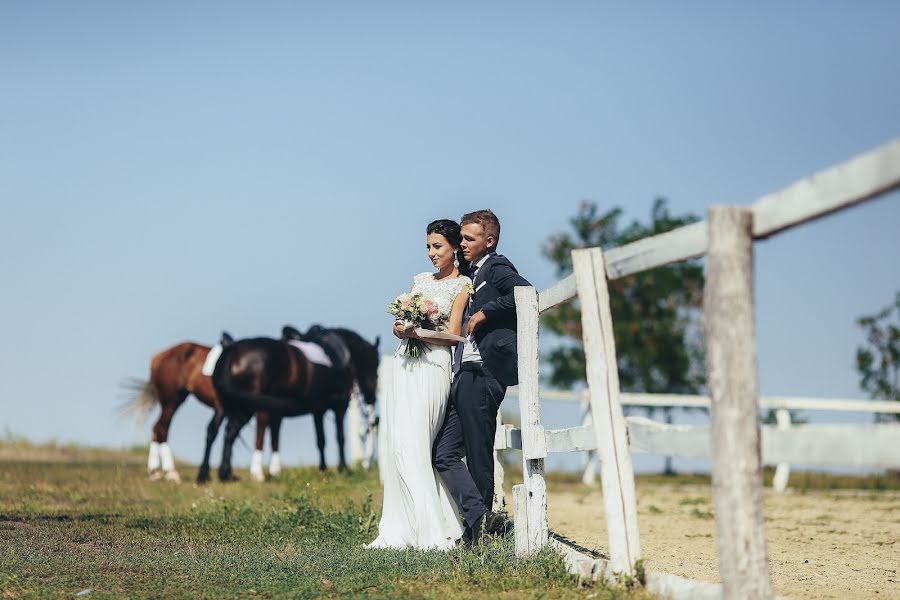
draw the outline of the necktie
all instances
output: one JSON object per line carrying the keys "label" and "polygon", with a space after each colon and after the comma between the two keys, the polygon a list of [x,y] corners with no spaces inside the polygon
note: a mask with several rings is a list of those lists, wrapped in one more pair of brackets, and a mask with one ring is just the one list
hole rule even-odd
{"label": "necktie", "polygon": [[[461,366],[465,343],[461,342],[456,345],[454,352],[453,366],[452,371],[454,374],[458,372]],[[474,301],[474,294],[467,304],[463,314],[461,326],[461,335],[466,336],[467,326],[471,312],[471,308]],[[475,267],[471,273],[471,278],[474,284],[479,267]]]}

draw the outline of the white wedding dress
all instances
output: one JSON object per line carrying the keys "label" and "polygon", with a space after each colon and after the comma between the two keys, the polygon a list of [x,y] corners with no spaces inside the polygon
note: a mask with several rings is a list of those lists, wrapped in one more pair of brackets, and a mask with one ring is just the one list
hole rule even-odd
{"label": "white wedding dress", "polygon": [[[381,464],[384,486],[384,502],[378,537],[368,546],[372,548],[407,548],[449,550],[462,535],[459,513],[442,480],[432,466],[432,445],[445,417],[451,380],[452,346],[429,345],[419,358],[403,355],[407,343],[405,339],[396,352],[393,362],[391,391],[382,398],[381,424],[385,429]],[[467,277],[436,280],[430,272],[415,276],[412,291],[436,300],[442,312],[449,313],[456,297],[471,280]]]}

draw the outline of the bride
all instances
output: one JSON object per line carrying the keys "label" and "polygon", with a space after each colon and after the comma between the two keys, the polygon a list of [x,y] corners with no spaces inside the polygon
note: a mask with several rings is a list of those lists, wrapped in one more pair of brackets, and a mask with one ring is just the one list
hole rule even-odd
{"label": "bride", "polygon": [[[453,548],[463,532],[457,508],[432,464],[432,445],[443,422],[448,401],[451,378],[452,347],[456,342],[443,339],[419,338],[412,329],[405,329],[402,320],[394,323],[394,334],[402,340],[393,360],[393,393],[384,398],[381,420],[385,433],[382,463],[384,486],[383,510],[378,537],[367,547],[376,548],[406,548],[447,550]],[[459,250],[461,240],[460,225],[454,221],[445,219],[431,222],[426,229],[428,255],[438,272],[415,275],[411,293],[419,293],[437,302],[442,313],[449,314],[447,333],[460,336],[462,316],[469,299],[471,280],[460,273],[460,265],[466,265]],[[417,358],[404,353],[411,337],[424,342],[424,350]]]}

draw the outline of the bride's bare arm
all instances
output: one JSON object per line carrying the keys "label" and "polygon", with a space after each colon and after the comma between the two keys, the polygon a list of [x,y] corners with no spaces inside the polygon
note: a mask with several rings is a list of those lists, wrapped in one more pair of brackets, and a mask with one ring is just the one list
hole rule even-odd
{"label": "bride's bare arm", "polygon": [[462,335],[462,320],[465,309],[470,297],[466,288],[458,294],[454,301],[450,314],[447,331],[453,335]]}

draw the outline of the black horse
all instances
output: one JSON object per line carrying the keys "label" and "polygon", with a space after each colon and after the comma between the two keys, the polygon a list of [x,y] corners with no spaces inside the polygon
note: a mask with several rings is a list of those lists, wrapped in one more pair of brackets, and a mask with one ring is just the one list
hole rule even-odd
{"label": "black horse", "polygon": [[[342,341],[350,356],[346,366],[328,367],[309,361],[299,349],[283,340],[256,338],[240,340],[225,348],[216,366],[213,381],[228,419],[219,476],[222,481],[234,480],[231,457],[233,445],[241,429],[257,410],[269,410],[273,418],[270,427],[278,427],[282,417],[313,414],[320,459],[320,470],[326,470],[324,450],[325,442],[323,417],[327,409],[335,413],[340,469],[346,470],[343,423],[355,382],[369,410],[373,412],[376,399],[378,362],[378,339],[372,344],[348,329],[328,329]],[[198,481],[209,481],[209,463],[205,460],[198,475]]]}

